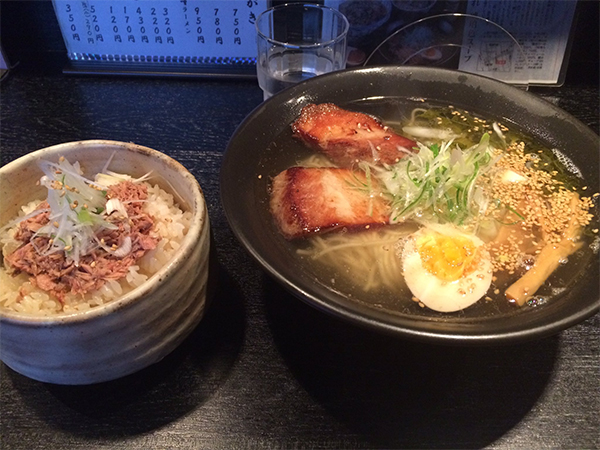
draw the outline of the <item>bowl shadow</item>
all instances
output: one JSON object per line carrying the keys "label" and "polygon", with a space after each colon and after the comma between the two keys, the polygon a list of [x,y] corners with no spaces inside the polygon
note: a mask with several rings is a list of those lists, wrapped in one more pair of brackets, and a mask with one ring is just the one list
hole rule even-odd
{"label": "bowl shadow", "polygon": [[276,345],[290,370],[305,390],[334,417],[363,439],[368,448],[482,448],[498,439],[521,421],[541,396],[552,374],[559,343],[558,336],[518,345],[486,347],[443,346],[406,340],[354,325],[319,311],[297,299],[273,280],[265,281],[268,319]]}
{"label": "bowl shadow", "polygon": [[6,370],[14,387],[29,406],[36,411],[40,419],[54,428],[90,438],[115,439],[147,432],[171,423],[206,402],[226,380],[240,351],[245,331],[245,313],[238,290],[225,271],[218,267],[212,281],[213,294],[204,318],[192,332],[173,352],[157,363],[138,372],[113,381],[83,386],[64,386],[33,381],[8,369]]}

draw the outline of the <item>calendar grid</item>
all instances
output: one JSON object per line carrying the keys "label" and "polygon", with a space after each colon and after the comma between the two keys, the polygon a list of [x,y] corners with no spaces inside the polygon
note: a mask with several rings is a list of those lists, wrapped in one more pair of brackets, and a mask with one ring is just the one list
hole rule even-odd
{"label": "calendar grid", "polygon": [[156,65],[158,71],[177,72],[179,66],[187,72],[197,67],[204,73],[205,65],[211,74],[223,67],[225,73],[232,73],[238,67],[246,76],[256,63],[255,18],[268,7],[268,0],[87,0],[53,0],[53,5],[67,49],[67,56],[73,68],[83,67],[86,72],[93,71],[95,65],[101,73],[106,65],[122,64],[126,71],[146,71],[148,65]]}
{"label": "calendar grid", "polygon": [[237,57],[224,57],[170,56],[134,55],[82,53],[74,52],[67,55],[71,61],[85,61],[89,62],[100,61],[136,63],[160,63],[183,64],[199,64],[222,65],[256,65],[256,58],[252,57],[247,58]]}

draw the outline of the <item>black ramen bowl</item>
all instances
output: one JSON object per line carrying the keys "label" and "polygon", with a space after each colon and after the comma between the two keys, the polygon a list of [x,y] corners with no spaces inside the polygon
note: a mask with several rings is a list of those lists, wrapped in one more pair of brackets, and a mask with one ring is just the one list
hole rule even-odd
{"label": "black ramen bowl", "polygon": [[599,136],[572,116],[534,95],[494,80],[466,73],[436,68],[387,66],[345,70],[313,78],[281,92],[255,109],[238,128],[228,144],[221,171],[221,199],[230,226],[241,243],[267,272],[298,298],[319,309],[355,323],[408,338],[447,344],[482,344],[511,343],[552,335],[594,315],[599,309],[599,269],[598,252],[590,251],[572,270],[551,275],[562,277],[563,290],[542,304],[519,306],[482,301],[460,312],[444,314],[421,308],[408,297],[397,301],[403,306],[387,307],[330,284],[330,279],[297,254],[295,244],[286,240],[280,235],[268,210],[268,188],[270,179],[293,164],[302,152],[301,144],[292,139],[290,125],[298,116],[302,107],[310,103],[332,102],[340,106],[378,116],[385,120],[391,117],[397,102],[418,106],[424,102],[442,106],[453,105],[488,119],[499,121],[532,137],[549,148],[560,149],[579,169],[586,185],[595,192],[599,185]]}

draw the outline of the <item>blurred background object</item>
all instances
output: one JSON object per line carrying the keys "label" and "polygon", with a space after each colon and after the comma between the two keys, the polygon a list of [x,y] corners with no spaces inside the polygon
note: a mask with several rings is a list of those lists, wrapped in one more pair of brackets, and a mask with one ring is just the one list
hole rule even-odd
{"label": "blurred background object", "polygon": [[4,51],[2,50],[1,41],[0,42],[0,80],[2,80],[7,74],[8,76],[9,68],[9,64],[4,54]]}
{"label": "blurred background object", "polygon": [[343,13],[348,20],[350,27],[348,38],[350,45],[360,45],[364,37],[369,35],[373,32],[378,29],[389,20],[392,8],[390,0],[379,0],[363,1],[350,0],[343,1],[338,5],[339,11]]}
{"label": "blurred background object", "polygon": [[[544,29],[545,40],[537,42],[538,46],[551,43],[564,26],[568,29],[568,38],[561,50],[553,55],[547,53],[547,60],[560,58],[559,81],[545,85],[559,85],[561,81],[576,80],[597,84],[599,77],[599,20],[599,2],[584,0],[534,1],[461,1],[455,0],[419,1],[402,1],[386,2],[359,0],[350,0],[358,10],[360,4],[382,3],[386,14],[389,7],[389,18],[377,28],[359,39],[357,43],[348,44],[357,50],[359,64],[363,53],[367,55],[388,36],[402,27],[423,17],[446,13],[468,12],[468,8],[503,8],[504,15],[509,7],[516,8],[514,14],[521,22],[529,20],[524,12],[527,5],[533,5],[538,12],[552,9],[556,11],[562,8],[575,8],[572,21],[563,20]],[[60,72],[72,65],[52,3],[45,1],[34,1],[2,0],[2,41],[6,55],[13,64],[19,62],[34,70],[50,69]],[[194,76],[214,76],[218,77],[233,76],[240,66],[232,67],[228,64],[215,65],[209,70],[203,70],[188,63],[175,66],[179,72],[173,71],[171,75]],[[320,2],[338,9],[346,0],[325,0]],[[491,16],[487,18],[500,24],[519,39],[518,34],[510,26]],[[124,73],[125,63],[113,65],[114,73]],[[88,0],[87,4],[111,5],[112,1]],[[255,76],[253,66],[244,70],[247,76]],[[186,5],[190,8],[199,1],[189,0]],[[223,56],[232,51],[224,45]],[[96,65],[88,69],[98,71],[102,68]],[[247,7],[245,1],[235,1],[241,5]],[[143,5],[146,1],[140,0],[136,4]],[[537,43],[529,40],[531,48]],[[280,2],[266,1],[267,5]],[[545,73],[542,68],[536,72]],[[543,16],[535,20],[545,20]],[[501,14],[493,11],[489,14]]]}

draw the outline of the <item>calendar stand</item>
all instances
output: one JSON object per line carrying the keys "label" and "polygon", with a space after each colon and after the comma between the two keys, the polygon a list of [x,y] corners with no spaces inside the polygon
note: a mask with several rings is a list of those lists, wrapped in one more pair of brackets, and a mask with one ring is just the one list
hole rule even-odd
{"label": "calendar stand", "polygon": [[252,79],[256,79],[256,69],[254,64],[237,65],[221,64],[209,65],[187,64],[154,64],[132,63],[101,63],[77,61],[68,61],[63,69],[63,73],[70,75],[113,75],[136,76],[178,77],[189,78],[203,78]]}

